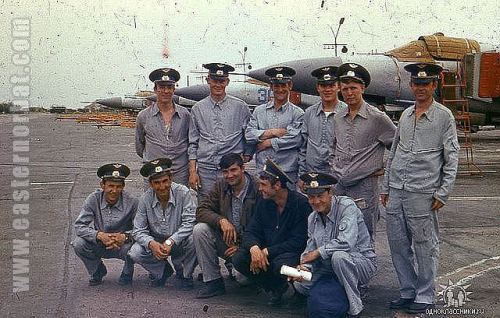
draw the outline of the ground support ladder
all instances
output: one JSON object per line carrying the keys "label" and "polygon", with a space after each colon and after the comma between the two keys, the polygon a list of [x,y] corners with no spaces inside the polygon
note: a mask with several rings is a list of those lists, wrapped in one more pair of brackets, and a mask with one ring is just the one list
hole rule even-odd
{"label": "ground support ladder", "polygon": [[441,103],[451,110],[455,117],[458,132],[462,131],[464,135],[460,146],[458,175],[463,176],[476,174],[482,175],[481,169],[474,163],[473,154],[473,149],[471,125],[471,120],[469,110],[469,100],[463,96],[466,87],[465,76],[465,69],[463,61],[457,58],[457,67],[455,72],[442,72],[440,84],[441,92]]}

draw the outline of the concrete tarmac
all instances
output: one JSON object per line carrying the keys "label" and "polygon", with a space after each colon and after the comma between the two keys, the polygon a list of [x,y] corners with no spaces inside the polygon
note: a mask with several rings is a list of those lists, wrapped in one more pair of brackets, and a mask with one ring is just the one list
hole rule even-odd
{"label": "concrete tarmac", "polygon": [[[102,164],[112,162],[126,163],[133,171],[125,186],[127,190],[138,195],[142,193],[142,179],[139,174],[140,158],[135,154],[133,129],[117,127],[96,127],[71,121],[57,121],[55,115],[43,114],[31,114],[27,116],[0,115],[1,142],[0,163],[0,208],[2,215],[0,226],[0,317],[7,317],[198,317],[306,317],[306,309],[271,308],[265,305],[268,296],[264,293],[253,295],[243,290],[233,281],[226,279],[227,294],[206,300],[195,299],[196,291],[202,286],[202,282],[195,281],[195,290],[187,292],[180,291],[180,282],[174,277],[169,278],[165,288],[155,289],[149,287],[147,273],[136,264],[133,285],[124,287],[117,284],[122,264],[120,260],[104,260],[109,272],[100,286],[88,287],[88,276],[81,261],[76,257],[70,245],[74,237],[73,223],[81,208],[84,199],[100,185],[95,170]],[[452,314],[432,316],[437,317],[500,317],[500,191],[500,130],[478,132],[474,137],[474,161],[484,173],[458,178],[449,202],[440,212],[440,247],[441,255],[437,291],[453,292],[448,284],[461,282],[450,299],[456,302],[444,305],[441,300],[437,305],[438,309],[448,310]],[[364,317],[410,317],[403,312],[388,309],[388,301],[399,298],[398,285],[388,248],[383,214],[377,229],[376,246],[379,267],[377,276],[372,280],[368,297],[364,300],[365,306]],[[458,290],[464,290],[469,293],[466,298],[459,301]],[[462,314],[466,310],[479,310],[479,315]],[[18,122],[24,119],[30,120],[22,124]]]}

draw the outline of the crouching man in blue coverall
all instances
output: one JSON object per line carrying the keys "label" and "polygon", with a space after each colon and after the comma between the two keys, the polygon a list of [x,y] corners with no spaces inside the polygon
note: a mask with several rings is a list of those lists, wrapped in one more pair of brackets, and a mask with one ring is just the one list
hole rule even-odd
{"label": "crouching man in blue coverall", "polygon": [[300,177],[304,184],[304,188],[313,211],[308,219],[308,239],[306,248],[302,254],[300,264],[297,269],[313,272],[312,280],[308,282],[295,278],[294,286],[299,293],[307,295],[316,282],[324,275],[334,275],[345,291],[349,305],[348,315],[359,318],[363,308],[358,287],[359,284],[367,284],[376,272],[376,256],[367,227],[364,221],[363,214],[351,198],[342,196],[334,196],[332,187],[337,181],[333,176],[320,173],[308,173]]}

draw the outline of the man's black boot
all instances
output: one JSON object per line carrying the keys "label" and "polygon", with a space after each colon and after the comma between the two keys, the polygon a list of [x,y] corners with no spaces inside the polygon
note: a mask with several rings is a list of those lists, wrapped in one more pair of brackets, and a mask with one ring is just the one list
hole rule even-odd
{"label": "man's black boot", "polygon": [[196,298],[201,299],[210,298],[219,295],[225,294],[225,286],[223,278],[219,278],[205,283],[205,285],[198,293],[196,297]]}

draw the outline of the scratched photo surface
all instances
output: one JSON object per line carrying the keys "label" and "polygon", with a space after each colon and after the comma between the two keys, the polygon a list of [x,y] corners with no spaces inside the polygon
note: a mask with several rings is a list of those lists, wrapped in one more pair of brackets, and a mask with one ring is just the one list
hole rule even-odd
{"label": "scratched photo surface", "polygon": [[[481,1],[481,3],[458,1],[411,1],[365,0],[355,2],[326,0],[282,1],[259,0],[241,1],[232,0],[105,1],[15,1],[7,0],[0,3],[0,25],[6,36],[13,18],[30,17],[31,97],[32,106],[50,107],[54,104],[79,109],[81,102],[133,93],[142,90],[152,90],[152,84],[147,77],[151,70],[161,67],[173,67],[181,73],[180,87],[189,85],[205,83],[197,80],[198,74],[188,74],[192,70],[202,71],[201,64],[215,62],[234,64],[250,62],[254,69],[292,60],[334,56],[334,49],[324,49],[323,44],[334,43],[334,35],[338,30],[337,43],[347,44],[348,52],[338,54],[347,59],[352,54],[373,52],[382,53],[417,39],[421,36],[441,32],[450,37],[463,37],[498,46],[500,42],[500,25],[494,0]],[[10,63],[12,52],[10,40],[4,37],[0,44],[0,71],[10,74],[20,72]],[[7,77],[2,77],[2,84],[7,88],[0,91],[0,101],[10,101]],[[340,18],[346,19],[338,31]]]}
{"label": "scratched photo surface", "polygon": [[[0,103],[18,102],[28,107],[80,109],[99,99],[119,98],[154,89],[148,78],[150,71],[162,67],[174,67],[181,75],[176,90],[205,83],[203,63],[221,62],[233,65],[240,74],[289,61],[337,56],[346,61],[378,55],[427,35],[442,32],[446,36],[476,40],[484,48],[500,51],[500,24],[497,1],[413,1],[379,0],[344,1],[322,0],[249,0],[87,1],[63,0],[17,1],[5,0],[0,2],[0,29],[3,33],[0,43]],[[267,293],[249,294],[230,280],[224,265],[222,271],[226,281],[226,295],[206,300],[194,299],[203,283],[196,280],[200,268],[195,271],[195,290],[186,292],[180,290],[180,281],[171,276],[165,288],[151,289],[146,271],[136,264],[133,285],[120,287],[117,283],[122,265],[120,260],[104,260],[109,272],[100,286],[89,287],[87,271],[69,243],[75,238],[73,224],[86,197],[100,186],[95,170],[102,164],[119,161],[128,165],[132,171],[125,188],[138,196],[143,193],[143,181],[139,174],[141,162],[134,149],[134,129],[126,126],[100,125],[58,119],[57,114],[37,113],[14,115],[0,113],[0,274],[0,317],[306,317],[306,310],[266,307]],[[436,286],[441,308],[451,285],[460,282],[466,298],[454,297],[448,308],[466,308],[484,311],[484,317],[499,317],[500,267],[500,230],[498,185],[500,181],[500,129],[474,133],[474,160],[482,174],[457,178],[449,201],[440,212],[440,261]],[[400,296],[387,241],[384,212],[377,228],[375,249],[378,257],[378,274],[371,282],[369,296],[364,300],[366,317],[410,317],[402,312],[389,310],[388,303]],[[228,90],[243,88],[244,75],[232,75]],[[269,97],[269,89],[252,92],[256,105]],[[287,297],[294,293],[290,288]]]}

